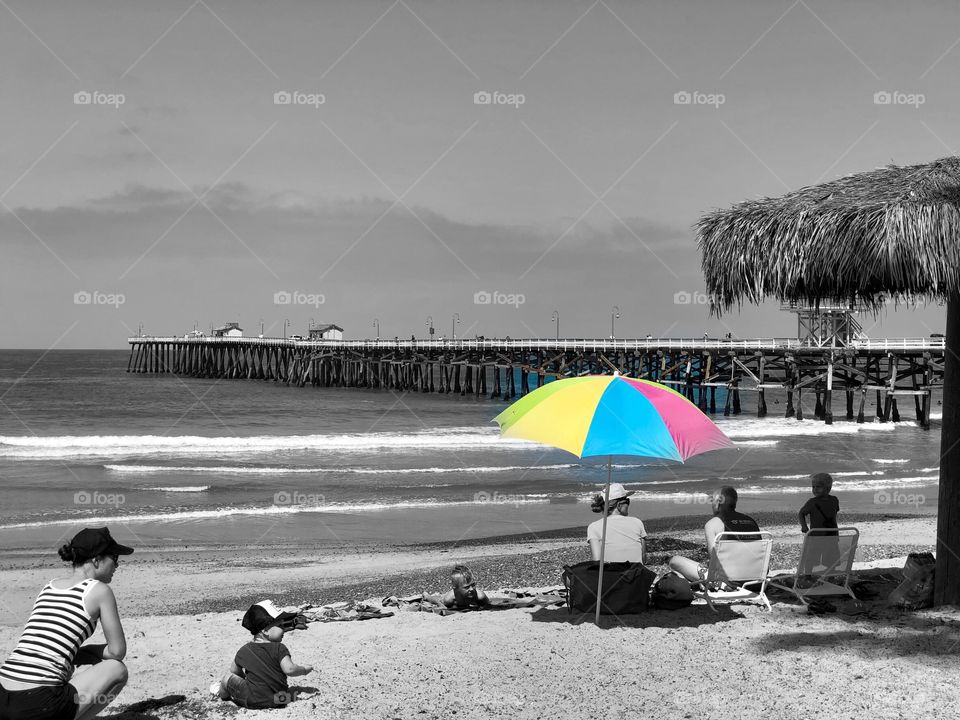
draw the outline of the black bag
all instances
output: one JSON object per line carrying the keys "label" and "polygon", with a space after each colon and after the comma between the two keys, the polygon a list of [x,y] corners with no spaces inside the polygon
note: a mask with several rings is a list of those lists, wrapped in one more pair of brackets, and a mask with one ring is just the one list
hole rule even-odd
{"label": "black bag", "polygon": [[[657,575],[641,563],[618,562],[604,564],[602,595],[600,606],[600,614],[634,614],[647,611],[649,603],[649,589]],[[564,566],[563,582],[567,590],[568,609],[588,613],[596,613],[596,594],[600,569],[598,561],[589,561],[570,566]]]}
{"label": "black bag", "polygon": [[694,598],[694,594],[688,581],[672,573],[667,573],[654,586],[651,592],[651,600],[654,606],[658,609],[675,610],[690,606]]}

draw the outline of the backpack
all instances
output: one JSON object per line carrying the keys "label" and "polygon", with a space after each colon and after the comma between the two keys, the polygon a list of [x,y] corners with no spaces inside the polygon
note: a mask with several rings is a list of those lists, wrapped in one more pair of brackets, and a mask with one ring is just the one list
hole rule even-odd
{"label": "backpack", "polygon": [[891,593],[887,604],[909,610],[916,610],[933,606],[935,561],[931,552],[909,554],[903,572],[904,581]]}
{"label": "backpack", "polygon": [[[600,606],[600,614],[634,614],[646,611],[649,605],[649,595],[650,587],[656,577],[655,573],[641,563],[619,562],[604,563],[602,595]],[[596,593],[600,570],[600,563],[596,561],[587,561],[570,566],[564,566],[562,578],[567,591],[568,611],[576,610],[586,613],[596,612],[597,599]]]}
{"label": "backpack", "polygon": [[694,598],[694,594],[688,581],[673,573],[668,573],[660,578],[654,586],[651,595],[651,600],[656,609],[675,610],[690,606]]}

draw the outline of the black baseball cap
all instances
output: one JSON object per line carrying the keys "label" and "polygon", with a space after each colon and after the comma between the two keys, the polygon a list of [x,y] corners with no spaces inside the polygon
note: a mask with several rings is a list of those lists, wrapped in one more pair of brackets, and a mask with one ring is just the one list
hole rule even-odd
{"label": "black baseball cap", "polygon": [[86,528],[77,533],[70,542],[70,547],[74,550],[78,560],[85,560],[108,555],[128,555],[134,552],[133,548],[117,543],[112,537],[107,527],[101,528]]}
{"label": "black baseball cap", "polygon": [[[276,626],[282,626],[297,617],[297,613],[279,611],[270,601],[251,605],[242,618],[242,626],[254,635]],[[268,607],[275,610],[272,613]]]}

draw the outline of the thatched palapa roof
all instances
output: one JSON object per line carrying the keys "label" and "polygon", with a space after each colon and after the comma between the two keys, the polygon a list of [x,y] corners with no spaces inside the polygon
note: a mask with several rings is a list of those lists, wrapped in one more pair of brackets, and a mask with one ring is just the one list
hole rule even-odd
{"label": "thatched palapa roof", "polygon": [[814,304],[822,300],[834,302],[861,302],[876,308],[887,298],[912,298],[920,295],[940,300],[960,290],[960,157],[949,157],[930,163],[906,167],[892,166],[853,175],[797,190],[781,197],[742,202],[726,210],[717,210],[703,216],[696,226],[707,290],[713,301],[713,310],[719,313],[745,301],[757,303],[766,297]]}

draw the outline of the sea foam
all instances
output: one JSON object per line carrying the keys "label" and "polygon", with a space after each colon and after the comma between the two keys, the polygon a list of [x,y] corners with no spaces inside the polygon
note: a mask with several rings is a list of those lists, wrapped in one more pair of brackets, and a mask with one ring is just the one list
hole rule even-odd
{"label": "sea foam", "polygon": [[425,450],[455,450],[528,448],[531,444],[524,441],[500,438],[498,434],[486,432],[450,432],[443,429],[414,433],[378,433],[327,435],[226,437],[131,435],[99,436],[0,436],[0,457],[32,458],[102,457],[160,455],[184,455],[257,454],[281,451],[321,451],[343,453],[359,453],[383,450],[419,452]]}

